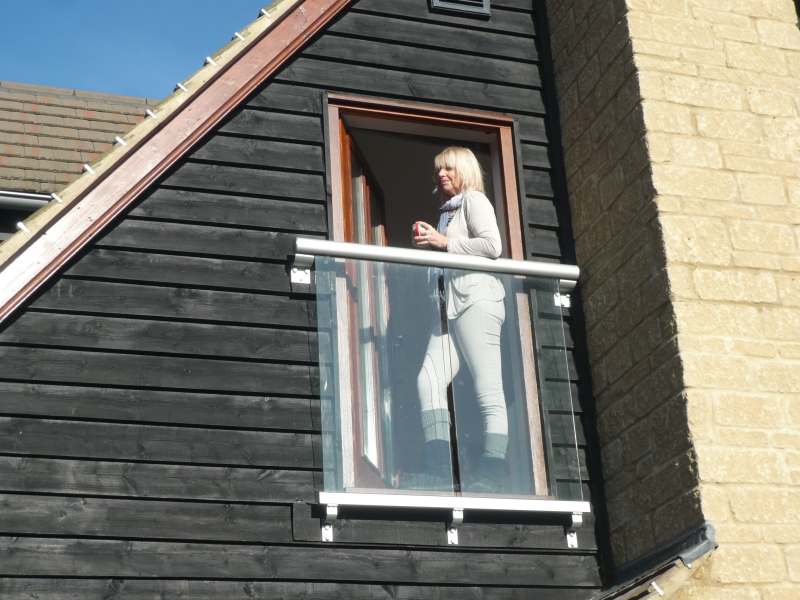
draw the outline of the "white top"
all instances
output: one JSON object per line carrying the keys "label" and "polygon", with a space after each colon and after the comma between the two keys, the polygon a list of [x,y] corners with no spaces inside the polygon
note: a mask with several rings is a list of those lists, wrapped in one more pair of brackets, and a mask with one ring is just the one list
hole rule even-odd
{"label": "white top", "polygon": [[[448,248],[449,253],[498,258],[502,252],[502,244],[493,206],[483,193],[476,191],[467,191],[462,194],[463,200],[461,207],[457,209],[447,228]],[[505,296],[504,287],[496,275],[478,272],[470,272],[454,275],[452,271],[447,271],[445,275],[447,302],[447,316],[451,319],[456,317],[467,308],[477,301],[501,301]]]}

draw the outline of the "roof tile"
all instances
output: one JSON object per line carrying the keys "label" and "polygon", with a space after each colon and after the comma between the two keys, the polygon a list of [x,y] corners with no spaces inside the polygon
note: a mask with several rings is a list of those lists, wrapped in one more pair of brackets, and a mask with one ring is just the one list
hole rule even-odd
{"label": "roof tile", "polygon": [[21,124],[25,133],[33,134],[43,136],[49,136],[65,138],[74,138],[78,137],[78,130],[62,127],[56,127],[38,124],[24,123],[26,124]]}
{"label": "roof tile", "polygon": [[65,139],[53,137],[42,137],[39,146],[46,147],[68,149],[73,149],[85,151],[91,151],[95,150],[95,145],[93,142],[85,140]]}
{"label": "roof tile", "polygon": [[3,142],[0,146],[0,161],[6,169],[20,167],[19,159],[27,159],[34,163],[24,163],[24,173],[16,173],[18,185],[8,184],[8,177],[4,177],[3,189],[22,191],[40,190],[53,191],[56,186],[73,180],[82,172],[82,163],[95,161],[112,148],[112,141],[115,135],[123,135],[144,119],[146,108],[158,104],[155,100],[10,82],[0,80],[0,130]]}
{"label": "roof tile", "polygon": [[26,130],[22,123],[12,121],[8,121],[3,119],[4,120],[0,120],[0,132],[15,132],[22,133]]}

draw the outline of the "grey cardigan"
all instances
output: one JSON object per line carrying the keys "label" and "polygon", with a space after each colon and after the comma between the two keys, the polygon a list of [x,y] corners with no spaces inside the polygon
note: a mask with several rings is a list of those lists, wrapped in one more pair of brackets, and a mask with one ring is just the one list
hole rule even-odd
{"label": "grey cardigan", "polygon": [[[455,213],[447,228],[448,247],[447,251],[456,254],[466,254],[491,258],[498,258],[502,252],[502,245],[494,209],[486,196],[478,191],[463,192],[463,201],[461,206]],[[478,301],[501,301],[505,296],[505,289],[498,277],[487,273],[448,270],[445,275],[445,286],[447,298],[447,316],[451,319],[456,317],[467,308]]]}

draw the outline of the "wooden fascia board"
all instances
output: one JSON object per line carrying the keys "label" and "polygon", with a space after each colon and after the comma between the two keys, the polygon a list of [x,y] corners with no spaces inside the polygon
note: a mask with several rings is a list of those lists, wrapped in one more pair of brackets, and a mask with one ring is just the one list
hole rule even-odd
{"label": "wooden fascia board", "polygon": [[132,153],[92,186],[67,210],[45,228],[0,271],[0,322],[6,319],[35,292],[184,155],[284,64],[311,37],[350,4],[351,0],[305,0],[294,7],[259,40],[254,43],[230,64],[228,68],[211,81]]}

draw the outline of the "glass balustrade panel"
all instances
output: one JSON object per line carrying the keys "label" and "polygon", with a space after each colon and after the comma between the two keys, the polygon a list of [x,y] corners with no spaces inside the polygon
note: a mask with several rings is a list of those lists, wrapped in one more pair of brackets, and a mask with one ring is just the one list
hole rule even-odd
{"label": "glass balustrade panel", "polygon": [[555,496],[562,490],[573,492],[580,489],[580,474],[569,470],[578,463],[570,373],[560,308],[556,306],[558,281],[552,280],[375,261],[318,257],[315,267],[318,325],[324,483],[325,491],[337,491],[518,497]]}

